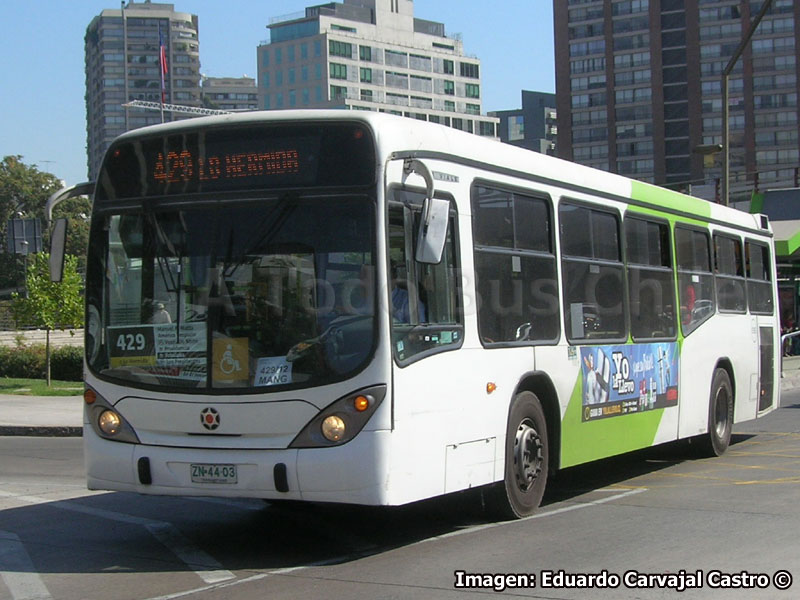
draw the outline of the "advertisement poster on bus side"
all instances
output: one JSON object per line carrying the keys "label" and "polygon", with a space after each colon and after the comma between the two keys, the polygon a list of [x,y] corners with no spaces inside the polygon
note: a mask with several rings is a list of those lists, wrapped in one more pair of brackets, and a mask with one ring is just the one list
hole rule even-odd
{"label": "advertisement poster on bus side", "polygon": [[583,392],[583,402],[582,421],[588,421],[676,406],[678,401],[679,361],[679,348],[676,342],[661,342],[655,343],[583,347],[580,351]]}

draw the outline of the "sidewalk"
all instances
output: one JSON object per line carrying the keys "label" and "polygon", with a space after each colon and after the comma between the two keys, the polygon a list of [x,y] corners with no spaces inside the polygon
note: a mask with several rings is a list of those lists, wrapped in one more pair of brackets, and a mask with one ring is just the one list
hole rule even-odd
{"label": "sidewalk", "polygon": [[[44,396],[0,395],[0,436],[39,436],[62,437],[78,437],[82,435],[83,417],[83,396]],[[792,357],[788,360],[784,359],[784,371],[781,381],[781,390],[785,391],[800,388],[800,357]]]}
{"label": "sidewalk", "polygon": [[82,435],[83,415],[83,396],[46,396],[0,395],[0,436],[42,436],[61,437]]}

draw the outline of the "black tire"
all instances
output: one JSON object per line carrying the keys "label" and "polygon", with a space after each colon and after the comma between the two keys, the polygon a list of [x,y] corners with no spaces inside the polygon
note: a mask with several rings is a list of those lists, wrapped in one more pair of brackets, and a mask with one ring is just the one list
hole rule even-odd
{"label": "black tire", "polygon": [[725,369],[717,368],[712,379],[708,417],[708,431],[706,435],[701,437],[703,454],[707,456],[720,456],[725,453],[730,443],[733,424],[733,407],[734,395],[729,375]]}
{"label": "black tire", "polygon": [[545,490],[549,469],[549,450],[546,420],[540,403],[536,395],[530,392],[521,392],[514,399],[510,408],[506,434],[504,479],[491,489],[489,509],[497,516],[504,519],[520,518],[531,515],[539,506]]}

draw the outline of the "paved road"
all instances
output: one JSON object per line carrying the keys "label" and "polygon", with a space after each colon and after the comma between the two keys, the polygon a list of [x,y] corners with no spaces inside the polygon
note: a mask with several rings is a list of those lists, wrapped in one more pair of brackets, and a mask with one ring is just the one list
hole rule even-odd
{"label": "paved road", "polygon": [[[439,599],[499,595],[492,587],[510,582],[491,574],[522,574],[526,587],[507,587],[501,595],[537,598],[674,598],[677,587],[688,585],[681,598],[795,598],[800,590],[800,580],[787,591],[778,591],[772,578],[784,570],[795,580],[800,574],[800,391],[784,394],[784,407],[761,421],[738,427],[730,452],[720,459],[695,459],[686,445],[657,448],[566,471],[551,486],[540,514],[520,522],[497,523],[484,520],[476,496],[458,496],[396,509],[278,506],[252,501],[139,497],[132,494],[86,492],[84,486],[79,438],[0,438],[0,599],[137,599],[166,598],[262,600],[266,598]],[[560,583],[580,584],[580,573],[600,575],[599,584],[620,586],[591,589],[552,587]],[[732,590],[713,586],[734,582],[768,587]],[[474,591],[455,587],[458,582],[491,585]],[[649,589],[636,586],[660,581],[669,587]],[[700,582],[691,580],[701,570]]]}

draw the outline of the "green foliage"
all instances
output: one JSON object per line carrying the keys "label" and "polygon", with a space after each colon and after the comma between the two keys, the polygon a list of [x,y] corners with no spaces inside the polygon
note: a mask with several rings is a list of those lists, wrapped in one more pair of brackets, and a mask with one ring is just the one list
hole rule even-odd
{"label": "green foliage", "polygon": [[54,350],[51,357],[51,376],[56,379],[67,381],[83,381],[83,347],[65,346]]}
{"label": "green foliage", "polygon": [[[44,236],[43,245],[48,248],[48,244],[44,210],[48,197],[63,187],[62,182],[53,174],[40,171],[36,165],[27,165],[22,162],[22,155],[4,156],[0,164],[0,288],[15,287],[20,284],[23,277],[23,260],[19,256],[5,252],[7,245],[7,226],[9,219],[16,217],[17,212],[23,213],[25,218],[40,218]],[[68,253],[80,257],[80,267],[84,264],[88,242],[88,218],[91,208],[91,202],[84,197],[71,199],[63,202],[56,207],[54,217],[68,217],[70,221],[70,229],[67,248]]]}
{"label": "green foliage", "polygon": [[[46,347],[42,344],[34,344],[29,346],[7,347],[0,347],[0,377],[9,378],[44,379],[46,370]],[[53,351],[51,359],[52,376],[56,379],[66,381],[82,381],[83,357],[83,350],[79,347],[64,346]]]}
{"label": "green foliage", "polygon": [[77,271],[77,260],[74,256],[66,255],[63,280],[59,283],[50,282],[49,253],[39,253],[30,256],[27,272],[27,299],[17,294],[12,295],[12,311],[18,326],[31,326],[51,329],[83,326],[84,317],[83,300],[81,294],[83,283]]}
{"label": "green foliage", "polygon": [[40,379],[45,377],[46,361],[45,345],[33,345],[12,348],[8,347],[0,347],[0,376],[5,377],[28,378],[36,378]]}

